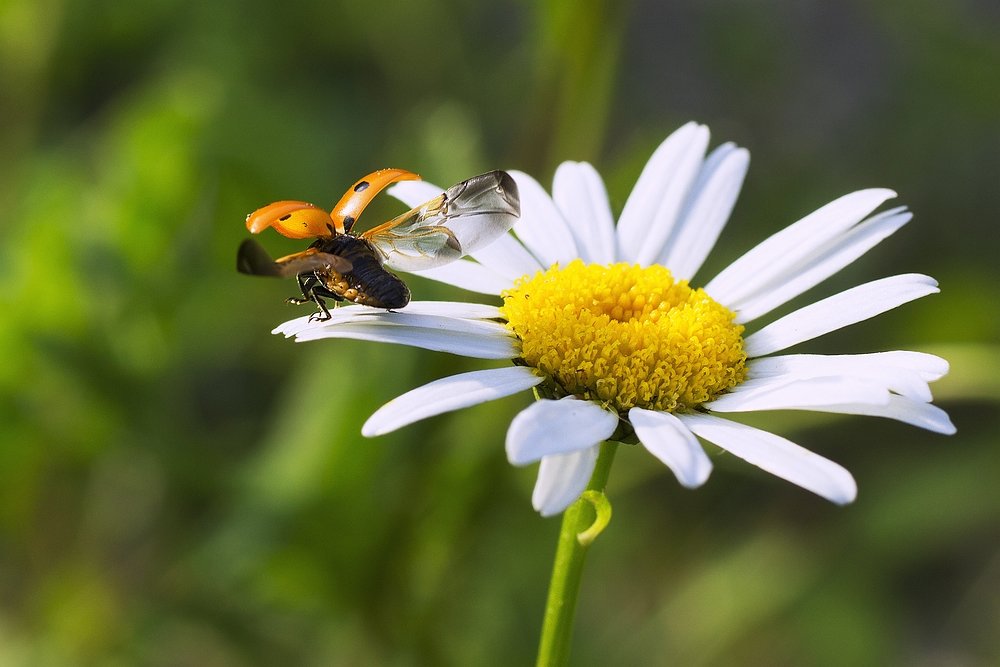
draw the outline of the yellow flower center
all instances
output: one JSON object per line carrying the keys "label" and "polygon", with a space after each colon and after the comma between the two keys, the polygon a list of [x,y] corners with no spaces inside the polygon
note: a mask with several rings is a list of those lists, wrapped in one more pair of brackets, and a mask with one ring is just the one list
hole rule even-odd
{"label": "yellow flower center", "polygon": [[742,382],[747,372],[741,325],[733,324],[734,313],[712,299],[703,289],[692,289],[686,281],[675,281],[668,269],[656,265],[645,268],[630,264],[592,265],[576,260],[564,267],[555,266],[531,276],[523,277],[502,294],[507,325],[522,342],[522,359],[554,382],[557,392],[602,402],[622,413],[635,406],[669,412],[683,411],[704,403]]}

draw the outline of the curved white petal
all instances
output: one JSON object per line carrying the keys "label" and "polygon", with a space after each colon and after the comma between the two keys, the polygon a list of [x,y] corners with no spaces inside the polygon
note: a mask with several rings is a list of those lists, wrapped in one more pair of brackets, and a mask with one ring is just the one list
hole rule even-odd
{"label": "curved white petal", "polygon": [[842,372],[852,373],[872,367],[901,370],[917,373],[925,381],[934,381],[946,375],[950,367],[947,360],[932,354],[913,351],[896,350],[883,352],[839,355],[795,354],[781,355],[751,360],[749,364],[749,377],[765,377],[786,373],[804,373],[812,375],[825,375]]}
{"label": "curved white petal", "polygon": [[[307,315],[284,322],[272,330],[271,334],[283,334],[286,338],[294,336],[316,329],[322,329],[351,322],[378,322],[387,317],[391,317],[394,313],[383,309],[359,305],[352,305],[333,308],[330,312],[330,318],[323,321],[312,319],[312,315]],[[445,312],[440,315],[447,315]]]}
{"label": "curved white petal", "polygon": [[421,180],[416,181],[401,181],[394,184],[385,191],[386,193],[402,202],[407,206],[411,208],[417,207],[431,200],[445,192],[446,188],[442,188],[432,183]]}
{"label": "curved white petal", "polygon": [[332,318],[324,322],[317,322],[309,329],[297,332],[300,337],[307,333],[337,329],[350,324],[372,324],[385,327],[406,327],[445,331],[456,333],[470,333],[480,335],[503,337],[513,337],[503,323],[486,319],[477,319],[402,311],[398,312],[381,310],[373,313],[359,312],[349,319],[336,321]]}
{"label": "curved white petal", "polygon": [[401,311],[408,314],[429,315],[436,315],[467,319],[502,319],[503,315],[498,307],[486,304],[467,302],[439,301],[412,301]]}
{"label": "curved white petal", "polygon": [[622,211],[617,228],[619,260],[649,265],[659,257],[673,229],[684,201],[700,170],[709,139],[708,127],[690,122],[670,135],[653,153],[639,177]]}
{"label": "curved white petal", "polygon": [[472,321],[444,318],[454,325],[451,329],[434,326],[423,326],[388,324],[381,322],[353,322],[332,326],[310,329],[297,334],[296,341],[302,342],[327,338],[343,338],[400,344],[476,358],[493,359],[513,359],[520,355],[519,343],[514,337],[486,329],[476,330],[466,327],[465,331],[456,330],[459,323]]}
{"label": "curved white petal", "polygon": [[879,405],[888,405],[890,395],[888,390],[877,383],[838,377],[817,377],[805,379],[794,379],[746,387],[741,386],[739,391],[734,391],[702,405],[708,410],[722,412],[740,412],[793,409],[810,410],[829,405],[851,402]]}
{"label": "curved white petal", "polygon": [[329,320],[322,321],[310,320],[310,316],[304,316],[287,321],[277,326],[271,333],[284,335],[290,337],[311,329],[321,329],[349,322],[384,322],[390,324],[425,322],[419,319],[400,318],[401,313],[407,316],[435,316],[467,320],[486,320],[486,331],[498,331],[496,323],[489,320],[503,320],[503,315],[496,306],[465,302],[435,301],[411,301],[403,312],[358,305],[343,306],[333,309]]}
{"label": "curved white petal", "polygon": [[939,291],[935,279],[919,274],[905,274],[873,281],[847,290],[802,308],[785,316],[747,337],[744,342],[744,349],[750,357],[758,357],[787,348],[793,345],[870,318],[908,302]]}
{"label": "curved white petal", "polygon": [[761,289],[790,267],[795,265],[820,247],[856,224],[883,202],[896,195],[893,191],[885,189],[870,189],[856,192],[843,196],[769,237],[734,262],[706,285],[705,289],[714,299],[730,307]]}
{"label": "curved white petal", "polygon": [[923,380],[929,382],[935,381],[941,378],[949,372],[949,362],[942,358],[931,354],[913,351],[890,351],[876,354],[884,363],[902,368],[911,369],[918,373]]}
{"label": "curved white petal", "polygon": [[616,242],[613,218],[605,186],[599,174],[588,162],[562,162],[555,172],[552,190],[554,201],[562,213],[576,242],[581,257],[588,263],[609,264],[616,260]]}
{"label": "curved white petal", "polygon": [[[740,388],[751,383],[782,381],[826,376],[848,378],[875,382],[889,390],[912,399],[927,402],[932,398],[928,383],[929,379],[937,379],[945,373],[932,373],[926,378],[924,369],[940,370],[940,358],[919,353],[900,351],[894,352],[848,355],[812,355],[806,354],[784,355],[751,360],[748,365],[748,379]],[[942,371],[947,372],[946,361]]]}
{"label": "curved white petal", "polygon": [[[348,310],[348,307],[335,309],[331,311],[331,319],[321,322],[310,320],[311,315],[302,316],[282,323],[273,329],[270,333],[283,335],[287,338],[295,336],[304,331],[325,326],[334,323],[350,321],[357,318],[358,313],[348,313],[347,317],[341,316],[341,313]],[[362,306],[362,308],[369,308]],[[374,311],[377,309],[370,309]]]}
{"label": "curved white petal", "polygon": [[525,465],[550,455],[567,453],[589,447],[604,441],[614,433],[618,423],[618,416],[589,401],[569,397],[559,400],[541,399],[523,410],[512,420],[506,436],[506,449],[509,462],[515,465]]}
{"label": "curved white petal", "polygon": [[632,408],[629,412],[629,419],[640,441],[649,452],[670,468],[680,484],[688,488],[695,488],[702,485],[708,478],[712,468],[711,462],[695,436],[677,417],[668,413],[652,411],[640,408]]}
{"label": "curved white petal", "polygon": [[726,142],[708,155],[680,214],[678,226],[656,262],[669,268],[675,279],[689,279],[694,276],[710,252],[727,222],[740,192],[749,164],[750,156],[748,151]]}
{"label": "curved white petal", "polygon": [[678,415],[682,422],[697,435],[715,444],[736,456],[773,474],[838,504],[844,504],[854,501],[857,491],[855,480],[845,468],[794,443],[777,435],[748,426],[709,415],[696,414]]}
{"label": "curved white petal", "polygon": [[492,272],[512,282],[518,278],[528,275],[533,275],[543,268],[535,258],[513,235],[505,234],[491,244],[470,254],[473,258]]}
{"label": "curved white petal", "polygon": [[416,275],[478,293],[496,295],[513,285],[513,281],[494,272],[482,264],[464,259],[460,259],[432,269],[409,272]]}
{"label": "curved white petal", "polygon": [[515,232],[518,237],[545,268],[556,263],[566,264],[579,256],[575,241],[566,221],[551,198],[534,178],[520,171],[508,171],[518,185],[521,205],[521,219],[515,226]]}
{"label": "curved white petal", "polygon": [[901,207],[873,217],[857,226],[833,241],[820,248],[780,275],[774,281],[743,300],[729,305],[737,314],[736,323],[746,323],[769,312],[816,285],[854,261],[905,224],[912,218],[912,214]]}
{"label": "curved white petal", "polygon": [[855,403],[848,403],[841,405],[832,405],[813,409],[823,412],[884,417],[896,420],[935,432],[947,435],[954,434],[957,430],[944,410],[926,402],[913,400],[900,396],[892,395],[888,404],[884,405],[870,405]]}
{"label": "curved white petal", "polygon": [[362,428],[362,434],[367,437],[382,435],[426,418],[504,397],[523,391],[540,383],[544,379],[536,375],[527,367],[514,366],[505,368],[474,371],[440,379],[403,394],[384,405],[371,415]]}
{"label": "curved white petal", "polygon": [[560,513],[576,500],[586,488],[593,473],[600,449],[599,444],[594,446],[563,454],[556,454],[543,457],[540,464],[538,475],[532,496],[532,505],[541,515],[547,517]]}

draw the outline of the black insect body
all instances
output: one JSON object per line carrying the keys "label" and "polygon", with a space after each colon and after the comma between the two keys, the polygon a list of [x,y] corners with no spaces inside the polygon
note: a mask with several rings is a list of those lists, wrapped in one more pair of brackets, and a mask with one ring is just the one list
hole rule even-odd
{"label": "black insect body", "polygon": [[338,257],[350,263],[350,269],[339,271],[333,267],[318,268],[310,272],[298,274],[298,281],[303,297],[288,299],[293,303],[300,304],[311,301],[317,304],[322,314],[318,319],[329,319],[330,314],[322,298],[330,298],[340,301],[345,300],[363,305],[392,310],[403,308],[410,300],[410,290],[399,277],[384,268],[381,257],[367,240],[346,234],[317,239],[310,247],[319,253]]}

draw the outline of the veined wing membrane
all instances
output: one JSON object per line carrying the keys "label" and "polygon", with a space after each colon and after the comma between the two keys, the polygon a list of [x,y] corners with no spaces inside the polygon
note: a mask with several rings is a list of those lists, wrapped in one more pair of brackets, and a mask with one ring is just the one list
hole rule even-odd
{"label": "veined wing membrane", "polygon": [[332,270],[342,273],[350,272],[352,265],[350,261],[338,256],[321,252],[313,248],[274,260],[260,244],[251,239],[245,239],[238,248],[237,267],[239,272],[250,275],[285,278],[316,270]]}
{"label": "veined wing membrane", "polygon": [[489,244],[511,229],[521,213],[516,183],[505,171],[493,171],[467,180],[454,186],[434,199],[360,235],[378,249],[387,267],[406,271],[423,270],[446,264]]}

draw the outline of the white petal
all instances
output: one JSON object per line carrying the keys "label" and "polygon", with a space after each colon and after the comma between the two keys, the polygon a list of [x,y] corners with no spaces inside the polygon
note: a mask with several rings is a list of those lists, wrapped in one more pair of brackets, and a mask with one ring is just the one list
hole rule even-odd
{"label": "white petal", "polygon": [[750,381],[740,386],[738,391],[734,391],[702,405],[707,409],[720,412],[743,412],[769,410],[800,409],[812,410],[823,406],[851,402],[884,405],[888,404],[890,395],[886,388],[876,383],[837,377],[816,377],[754,384]]}
{"label": "white petal", "polygon": [[749,378],[754,379],[790,375],[798,377],[813,377],[841,374],[862,377],[861,373],[865,373],[864,377],[881,378],[888,377],[890,371],[903,371],[917,375],[923,380],[936,380],[947,372],[947,362],[939,357],[924,353],[905,351],[890,351],[877,353],[838,355],[797,354],[780,355],[755,359],[748,363]]}
{"label": "white petal", "polygon": [[541,515],[547,517],[560,513],[576,500],[586,488],[592,475],[599,454],[600,446],[596,445],[591,447],[564,454],[558,454],[542,457],[537,479],[532,496],[532,505]]}
{"label": "white petal", "polygon": [[885,417],[906,423],[935,432],[948,435],[954,434],[956,429],[945,411],[929,403],[913,400],[900,396],[892,395],[888,404],[883,406],[852,403],[815,408],[818,411],[835,413]]}
{"label": "white petal", "polygon": [[715,244],[730,215],[740,191],[749,165],[750,156],[748,151],[728,142],[714,150],[707,158],[682,210],[677,228],[656,262],[669,268],[675,279],[689,279],[694,276]]}
{"label": "white petal", "polygon": [[553,199],[568,223],[581,256],[587,263],[608,264],[615,262],[616,242],[613,219],[605,186],[598,172],[587,162],[564,162],[556,170],[553,181]]}
{"label": "white petal", "polygon": [[711,462],[693,433],[674,415],[662,412],[656,412],[639,408],[632,408],[629,412],[629,419],[640,441],[647,450],[671,469],[680,484],[688,488],[695,488],[702,485],[708,478],[712,468]]}
{"label": "white petal", "polygon": [[736,456],[775,475],[813,492],[837,504],[849,503],[855,499],[857,490],[855,481],[849,472],[841,466],[798,445],[777,435],[748,426],[709,415],[688,414],[678,416],[695,434],[715,444]]}
{"label": "white petal", "polygon": [[536,180],[523,172],[511,170],[510,174],[518,185],[521,205],[521,219],[515,226],[515,233],[545,268],[556,263],[566,264],[579,256],[574,239],[566,221],[550,197]]}
{"label": "white petal", "polygon": [[804,307],[785,316],[745,338],[745,350],[750,357],[762,356],[870,318],[913,300],[939,291],[935,279],[919,274],[904,274],[870,282],[840,293]]}
{"label": "white petal", "polygon": [[474,259],[482,264],[492,272],[511,281],[526,275],[533,275],[543,268],[534,257],[513,235],[505,234],[493,243],[471,254]]}
{"label": "white petal", "polygon": [[[311,329],[320,329],[349,322],[376,322],[383,321],[390,324],[398,324],[402,322],[422,322],[422,320],[402,319],[397,316],[401,313],[362,305],[352,305],[335,308],[331,311],[329,320],[322,321],[310,320],[310,316],[305,316],[288,321],[273,329],[271,333],[284,335],[289,337]],[[498,307],[482,304],[459,302],[435,301],[412,301],[405,308],[405,314],[421,316],[427,315],[474,320],[497,320],[504,318]],[[487,331],[496,331],[496,322],[489,322]]]}
{"label": "white petal", "polygon": [[[383,322],[372,321],[368,322],[354,322],[311,329],[299,333],[296,337],[297,342],[331,338],[345,338],[408,345],[425,349],[484,359],[513,359],[520,355],[519,345],[514,337],[486,329],[461,331],[433,326],[422,326],[387,324]],[[458,323],[471,321],[443,317],[457,327]]]}
{"label": "white petal", "polygon": [[[316,321],[310,321],[311,316],[307,315],[284,322],[273,329],[270,333],[283,335],[287,338],[297,335],[299,332],[320,326]],[[346,310],[346,308],[331,311],[332,320],[340,310]],[[321,324],[328,324],[331,320],[327,320]],[[338,318],[338,322],[344,318]]]}
{"label": "white petal", "polygon": [[593,446],[605,440],[613,434],[618,424],[618,416],[591,402],[570,397],[558,400],[544,399],[537,401],[521,412],[513,419],[507,433],[506,448],[508,459],[513,465],[525,465],[549,455],[566,453]]}
{"label": "white petal", "polygon": [[432,269],[411,272],[412,274],[478,293],[496,295],[513,285],[513,281],[498,274],[481,264],[464,259],[460,259]]}
{"label": "white petal", "polygon": [[438,301],[412,301],[401,311],[408,314],[429,315],[436,315],[466,319],[502,319],[503,315],[498,307],[486,304],[466,302]]}
{"label": "white petal", "polygon": [[405,311],[399,312],[380,310],[373,312],[358,312],[349,319],[337,321],[332,318],[328,321],[315,323],[312,329],[300,331],[299,336],[309,331],[340,328],[348,324],[371,324],[388,327],[411,327],[425,329],[433,329],[456,333],[468,333],[504,337],[512,336],[503,323],[490,320],[465,318]]}
{"label": "white petal", "polygon": [[[748,383],[760,380],[773,380],[813,378],[825,376],[861,379],[878,383],[889,390],[912,399],[926,402],[931,400],[931,393],[924,375],[921,370],[928,367],[936,369],[941,367],[931,360],[944,361],[932,355],[899,351],[867,354],[845,355],[783,355],[752,360],[748,365]],[[931,379],[938,379],[940,375],[932,375]]]}
{"label": "white petal", "polygon": [[705,289],[716,300],[728,306],[734,304],[761,289],[789,267],[796,264],[821,246],[853,226],[888,198],[895,196],[893,191],[885,189],[871,189],[855,192],[841,197],[773,235],[743,255],[707,284]]}
{"label": "white petal", "polygon": [[929,382],[936,381],[948,373],[949,369],[949,361],[931,354],[912,351],[890,351],[876,354],[881,360],[890,365],[895,365],[901,368],[911,369],[918,373],[923,380]]}
{"label": "white petal", "polygon": [[707,127],[693,123],[688,123],[670,135],[653,153],[639,177],[623,209],[617,228],[619,259],[649,265],[659,257],[672,231],[684,200],[697,176],[709,141],[709,132]]}
{"label": "white petal", "polygon": [[317,329],[323,329],[331,326],[344,324],[350,322],[368,322],[377,321],[382,317],[388,314],[387,310],[366,306],[352,305],[334,308],[330,312],[330,318],[322,321],[312,319],[312,315],[307,315],[287,321],[272,330],[271,334],[282,334],[287,338]]}
{"label": "white petal", "polygon": [[728,305],[737,312],[736,322],[745,323],[769,312],[824,280],[854,261],[882,240],[897,230],[912,218],[912,214],[900,207],[871,218],[820,248],[780,275],[773,281],[745,299]]}
{"label": "white petal", "polygon": [[516,366],[505,368],[474,371],[440,379],[403,394],[386,404],[371,415],[362,428],[362,434],[369,437],[385,434],[407,425],[432,416],[508,396],[535,386],[543,380],[526,367]]}
{"label": "white petal", "polygon": [[420,180],[421,181],[401,181],[390,186],[386,191],[386,193],[401,201],[407,206],[411,208],[415,208],[433,199],[444,192],[446,188],[442,188],[429,182]]}

